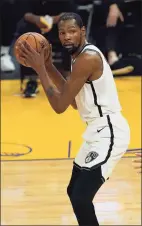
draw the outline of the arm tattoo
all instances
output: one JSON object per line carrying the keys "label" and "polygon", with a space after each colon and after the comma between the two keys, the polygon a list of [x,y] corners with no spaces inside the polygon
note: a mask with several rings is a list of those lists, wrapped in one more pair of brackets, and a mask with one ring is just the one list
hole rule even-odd
{"label": "arm tattoo", "polygon": [[50,86],[47,90],[46,93],[47,96],[50,97],[54,96],[54,88]]}

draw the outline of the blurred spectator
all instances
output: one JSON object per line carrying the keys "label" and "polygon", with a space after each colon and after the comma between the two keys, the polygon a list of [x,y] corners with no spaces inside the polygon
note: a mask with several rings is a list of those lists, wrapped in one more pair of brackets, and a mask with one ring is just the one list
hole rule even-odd
{"label": "blurred spectator", "polygon": [[[0,3],[0,12],[1,18],[0,16],[1,22],[1,71],[13,71],[15,70],[15,66],[12,61],[11,57],[9,54],[9,48],[13,35],[14,31],[15,33],[16,25],[17,21],[22,17],[27,10],[28,8],[28,1],[30,0],[1,0]],[[16,5],[18,10],[17,9],[15,14],[15,10],[15,5]]]}
{"label": "blurred spectator", "polygon": [[[22,19],[18,22],[17,26],[16,31],[14,34],[14,37],[12,41],[11,48],[13,48],[13,46],[18,37],[24,33],[29,32],[42,32],[46,32],[44,35],[55,48],[55,55],[57,50],[58,53],[62,52],[61,49],[62,48],[60,42],[58,41],[58,37],[57,28],[56,24],[58,20],[61,13],[65,12],[76,11],[76,5],[73,0],[30,0],[28,3],[27,12]],[[21,71],[21,80],[22,82],[26,75],[29,75],[29,80],[27,83],[26,87],[23,92],[24,97],[28,97],[35,96],[38,91],[38,86],[37,79],[33,70],[20,65]],[[63,73],[65,77],[67,76],[70,71],[70,57],[67,52],[64,51],[62,54],[62,59],[63,63],[62,65],[64,73]],[[47,30],[43,30],[48,27],[45,24],[46,23],[49,25]],[[41,29],[40,30],[40,25],[43,25],[43,29]]]}
{"label": "blurred spectator", "polygon": [[93,38],[96,42],[96,44],[103,52],[106,56],[110,65],[111,65],[119,59],[117,53],[117,47],[118,43],[117,43],[119,32],[119,26],[122,22],[123,24],[124,19],[123,15],[120,9],[120,6],[124,3],[118,4],[119,0],[113,0],[115,1],[109,0],[100,0],[96,1],[92,1],[94,2],[94,12],[92,21],[92,34]]}
{"label": "blurred spectator", "polygon": [[[113,4],[109,7],[109,11],[107,19],[107,27],[106,48],[108,61],[110,64],[112,69],[114,69],[128,66],[132,64],[133,64],[129,56],[131,52],[135,52],[135,54],[137,54],[141,52],[139,51],[140,45],[140,26],[141,28],[140,21],[140,17],[141,19],[140,12],[140,5],[141,5],[139,0],[118,0],[116,1],[117,5]],[[136,42],[135,45],[132,43]]]}
{"label": "blurred spectator", "polygon": [[[113,3],[109,6],[109,10],[106,22],[106,25],[108,29],[108,33],[106,41],[107,52],[107,56],[109,64],[111,65],[115,63],[115,62],[119,60],[119,58],[117,54],[117,40],[118,32],[117,32],[119,28],[117,27],[119,26],[118,23],[122,23],[124,22],[124,18],[122,12],[120,10],[118,5]],[[115,29],[113,28],[116,27]]]}
{"label": "blurred spectator", "polygon": [[[131,65],[131,61],[125,60],[122,56],[126,55],[126,48],[127,50],[127,55],[129,51],[138,51],[138,49],[134,48],[133,42],[130,41],[134,35],[136,28],[138,24],[138,19],[140,22],[140,0],[127,0],[126,2],[123,0],[93,0],[94,6],[94,12],[92,21],[92,36],[95,41],[95,43],[102,51],[105,54],[112,69],[113,70],[122,68],[126,67],[126,74],[127,72],[127,68]],[[127,32],[133,33],[127,36]],[[140,37],[134,40],[140,39]],[[134,29],[131,30],[132,26]],[[130,6],[133,5],[133,7]],[[139,28],[140,31],[140,25]],[[140,49],[140,43],[139,46]],[[129,46],[129,48],[126,47]],[[133,67],[132,68],[133,71]]]}

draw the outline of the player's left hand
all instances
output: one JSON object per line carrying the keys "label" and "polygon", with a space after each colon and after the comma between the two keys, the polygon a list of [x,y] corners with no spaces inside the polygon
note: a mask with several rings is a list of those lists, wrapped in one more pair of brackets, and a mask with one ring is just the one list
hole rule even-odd
{"label": "player's left hand", "polygon": [[136,156],[140,158],[137,159],[132,161],[135,163],[136,163],[134,167],[137,171],[138,169],[138,173],[142,173],[142,153],[136,153]]}
{"label": "player's left hand", "polygon": [[19,52],[19,56],[20,58],[25,60],[27,64],[31,66],[37,73],[42,69],[40,68],[44,68],[45,66],[45,51],[47,51],[47,47],[44,47],[42,48],[40,53],[39,53],[32,48],[26,41],[22,41],[24,42],[18,44]]}

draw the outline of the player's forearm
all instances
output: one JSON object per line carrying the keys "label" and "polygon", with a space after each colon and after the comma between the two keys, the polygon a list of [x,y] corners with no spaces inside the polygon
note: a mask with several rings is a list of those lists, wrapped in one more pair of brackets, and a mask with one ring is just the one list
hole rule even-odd
{"label": "player's forearm", "polygon": [[61,92],[57,89],[59,88],[56,88],[53,82],[49,76],[51,74],[47,72],[45,68],[41,68],[43,69],[40,69],[40,71],[37,71],[38,74],[42,85],[46,95],[48,99],[51,106],[56,113],[61,113],[60,106],[61,102],[60,100]]}
{"label": "player's forearm", "polygon": [[[56,68],[53,64],[51,65],[49,67],[49,64],[46,68],[46,69],[48,73],[48,75],[56,86],[61,93],[63,88],[63,87],[66,82],[67,82],[66,80],[62,75]],[[75,99],[72,104],[71,104],[73,108],[77,110],[77,107]]]}
{"label": "player's forearm", "polygon": [[61,93],[63,87],[66,82],[65,78],[62,76],[62,75],[53,64],[51,65],[49,67],[49,64],[46,68],[46,69],[48,73],[48,75],[56,86]]}

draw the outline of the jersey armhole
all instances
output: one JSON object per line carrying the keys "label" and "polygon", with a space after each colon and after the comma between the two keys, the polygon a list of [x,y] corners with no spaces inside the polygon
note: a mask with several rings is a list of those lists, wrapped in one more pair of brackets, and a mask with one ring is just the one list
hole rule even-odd
{"label": "jersey armhole", "polygon": [[[98,54],[102,62],[103,68],[102,70],[104,71],[104,64],[101,54],[96,50],[88,48],[87,48],[81,53],[87,52],[85,51],[90,51],[94,52]],[[93,81],[88,79],[87,78],[86,83],[87,83],[91,84],[89,83]],[[98,80],[93,80],[96,81]],[[103,72],[102,73],[103,75]],[[102,75],[101,74],[101,76],[102,76]]]}

